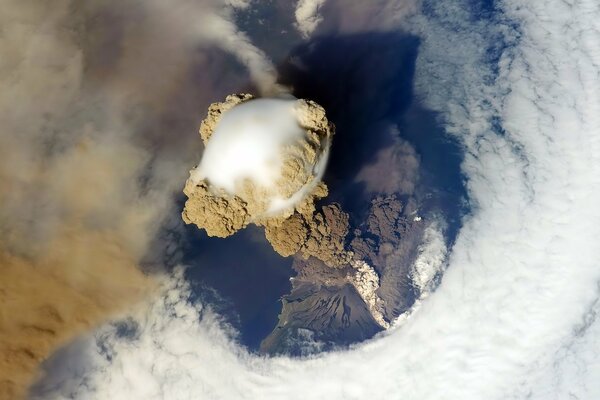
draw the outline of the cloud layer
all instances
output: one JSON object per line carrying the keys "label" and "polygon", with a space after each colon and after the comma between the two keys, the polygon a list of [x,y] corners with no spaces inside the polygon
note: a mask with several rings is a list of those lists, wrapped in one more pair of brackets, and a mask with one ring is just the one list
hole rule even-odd
{"label": "cloud layer", "polygon": [[[85,346],[89,362],[80,374],[39,389],[42,398],[213,398],[361,399],[366,398],[461,399],[562,398],[568,393],[585,398],[597,398],[598,345],[599,249],[595,242],[600,235],[600,145],[598,141],[600,104],[596,88],[600,67],[600,7],[592,0],[578,0],[575,5],[549,0],[535,4],[518,0],[505,0],[497,11],[470,8],[466,1],[425,2],[422,13],[404,21],[401,27],[420,35],[422,42],[416,68],[415,92],[427,105],[438,112],[449,133],[460,140],[466,153],[462,167],[473,211],[467,218],[449,255],[449,264],[439,287],[407,319],[384,335],[348,351],[332,352],[311,359],[263,358],[247,353],[231,339],[232,331],[207,307],[189,302],[190,291],[180,273],[165,281],[162,293],[137,315],[128,335],[115,327],[103,327]],[[393,10],[396,3],[391,1],[379,10]]]}

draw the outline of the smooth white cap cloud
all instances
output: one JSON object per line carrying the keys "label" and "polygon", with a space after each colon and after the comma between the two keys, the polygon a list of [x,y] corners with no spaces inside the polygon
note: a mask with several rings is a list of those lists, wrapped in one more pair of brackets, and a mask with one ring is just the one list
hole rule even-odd
{"label": "smooth white cap cloud", "polygon": [[[210,187],[223,189],[230,194],[236,194],[240,184],[246,179],[261,187],[273,189],[281,176],[284,160],[284,148],[304,140],[307,134],[306,130],[299,125],[296,107],[297,99],[262,98],[251,100],[236,106],[224,114],[207,144],[200,165],[192,174],[194,181],[207,180]],[[315,165],[306,165],[307,172],[315,175],[315,179],[303,186],[290,198],[275,197],[271,199],[269,213],[275,213],[289,207],[302,200],[320,180],[324,172],[328,156],[329,145],[327,142]]]}

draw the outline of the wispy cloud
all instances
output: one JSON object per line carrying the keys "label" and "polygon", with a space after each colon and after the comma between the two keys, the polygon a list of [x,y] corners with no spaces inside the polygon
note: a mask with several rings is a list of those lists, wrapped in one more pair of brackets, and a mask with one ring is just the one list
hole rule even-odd
{"label": "wispy cloud", "polygon": [[305,38],[307,38],[312,34],[323,19],[319,12],[325,0],[298,0],[295,11],[295,16],[297,24],[296,27]]}

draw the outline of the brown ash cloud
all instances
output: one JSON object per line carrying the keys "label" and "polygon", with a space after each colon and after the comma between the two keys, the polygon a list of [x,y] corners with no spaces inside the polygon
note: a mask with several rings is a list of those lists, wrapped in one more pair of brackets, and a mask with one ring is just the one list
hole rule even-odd
{"label": "brown ash cloud", "polygon": [[[209,98],[250,82],[242,64],[234,59],[240,51],[251,50],[247,43],[221,51],[207,35],[181,19],[197,14],[214,19],[225,32],[233,31],[223,15],[212,12],[222,3],[179,1],[162,10],[157,3],[132,0],[115,2],[57,0],[49,2],[4,1],[0,14],[0,54],[0,246],[0,399],[21,399],[36,375],[39,363],[79,334],[122,314],[155,289],[154,279],[142,271],[142,262],[160,263],[161,250],[168,242],[149,248],[162,224],[172,217],[176,190],[184,178],[184,166],[200,148],[187,134],[199,122],[192,111],[208,106]],[[158,255],[149,258],[150,249]]]}

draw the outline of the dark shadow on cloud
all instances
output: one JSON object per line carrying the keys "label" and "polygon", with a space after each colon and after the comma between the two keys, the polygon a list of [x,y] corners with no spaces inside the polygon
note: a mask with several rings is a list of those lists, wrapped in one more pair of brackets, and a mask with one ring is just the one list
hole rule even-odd
{"label": "dark shadow on cloud", "polygon": [[90,366],[94,363],[89,359],[88,350],[91,340],[83,338],[78,338],[67,345],[58,349],[46,360],[40,365],[39,380],[29,389],[28,398],[38,400],[49,398],[52,393],[63,393],[66,398],[76,398],[76,387],[72,382],[83,381],[86,374],[90,373]]}

